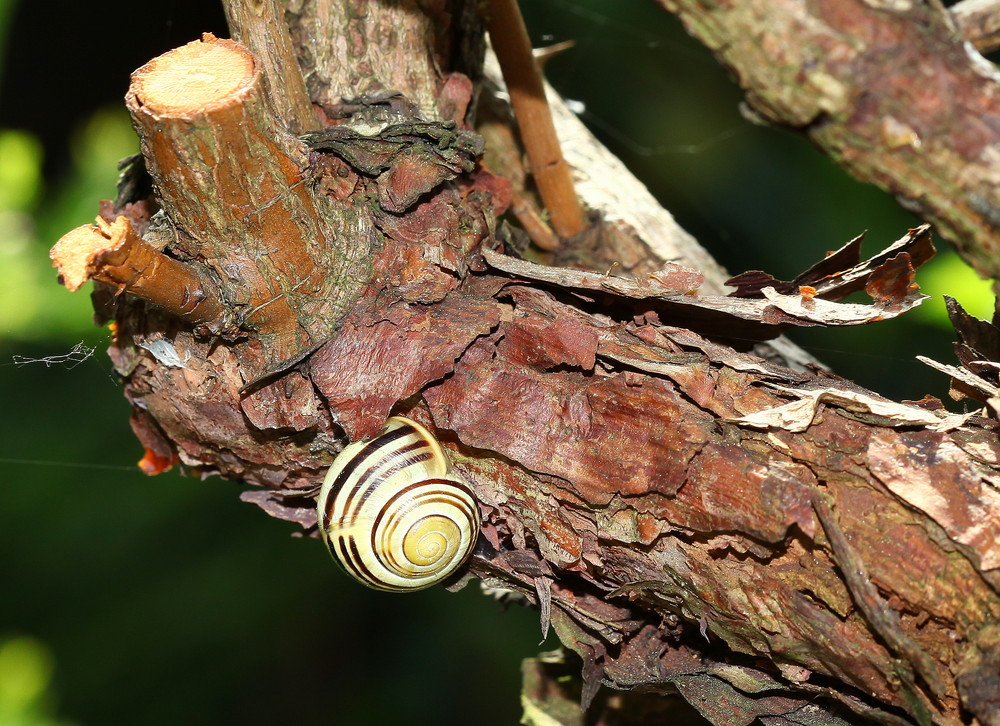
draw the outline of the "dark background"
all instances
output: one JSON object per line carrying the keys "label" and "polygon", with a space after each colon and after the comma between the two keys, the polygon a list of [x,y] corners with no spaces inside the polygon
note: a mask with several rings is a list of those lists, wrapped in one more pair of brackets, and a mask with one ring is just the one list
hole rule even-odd
{"label": "dark background", "polygon": [[[237,501],[241,485],[216,479],[200,481],[173,473],[146,479],[133,467],[142,452],[127,426],[128,410],[104,352],[108,331],[91,326],[85,293],[71,295],[56,285],[46,250],[64,232],[93,218],[99,198],[113,196],[114,160],[137,149],[122,108],[130,72],[151,58],[208,32],[227,36],[222,11],[215,3],[191,0],[143,4],[113,0],[97,3],[0,0],[0,137],[16,139],[13,148],[0,144],[0,290],[0,391],[0,724],[428,723],[514,724],[519,719],[519,661],[558,644],[551,638],[540,647],[537,615],[525,607],[504,608],[473,585],[455,596],[438,589],[400,597],[366,591],[343,578],[316,541],[293,538],[294,528]],[[547,75],[560,91],[583,105],[582,118],[647,184],[664,205],[733,272],[757,267],[787,279],[866,228],[872,253],[918,222],[881,192],[856,183],[801,139],[785,131],[750,125],[739,114],[740,93],[712,58],[686,37],[675,19],[647,0],[534,0],[523,5],[536,46],[575,38],[576,48],[548,62]],[[950,363],[950,340],[939,299],[903,319],[857,329],[805,332],[794,336],[840,373],[893,398],[945,397],[947,382],[912,359],[918,352]],[[978,314],[987,314],[981,285],[947,258],[919,279],[933,292],[950,291]],[[98,349],[78,365],[57,359],[79,343]],[[3,153],[11,166],[14,148],[29,160],[5,176]]]}

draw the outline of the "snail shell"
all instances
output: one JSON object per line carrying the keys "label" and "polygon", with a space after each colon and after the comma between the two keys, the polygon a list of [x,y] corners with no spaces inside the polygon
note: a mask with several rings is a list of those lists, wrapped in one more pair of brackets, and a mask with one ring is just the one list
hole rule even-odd
{"label": "snail shell", "polygon": [[326,476],[317,501],[319,531],[332,556],[348,574],[371,588],[388,591],[410,591],[426,588],[450,576],[468,559],[478,537],[480,524],[479,509],[469,484],[452,469],[442,447],[422,425],[403,417],[391,417],[377,438],[348,445],[336,458]]}

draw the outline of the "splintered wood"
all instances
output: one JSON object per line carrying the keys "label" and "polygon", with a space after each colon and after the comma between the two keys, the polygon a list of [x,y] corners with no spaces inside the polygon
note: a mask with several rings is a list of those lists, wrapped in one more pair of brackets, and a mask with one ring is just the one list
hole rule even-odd
{"label": "splintered wood", "polygon": [[168,312],[198,325],[218,320],[223,312],[223,306],[215,293],[202,281],[191,267],[160,253],[141,238],[123,215],[110,224],[98,217],[95,224],[78,227],[63,236],[51,250],[50,257],[59,271],[61,281],[72,292],[91,279],[114,287],[117,293],[127,292],[162,308]]}

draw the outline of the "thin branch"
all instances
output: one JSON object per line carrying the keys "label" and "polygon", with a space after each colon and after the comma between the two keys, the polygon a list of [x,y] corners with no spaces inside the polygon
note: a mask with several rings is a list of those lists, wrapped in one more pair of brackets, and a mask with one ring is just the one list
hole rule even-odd
{"label": "thin branch", "polygon": [[265,82],[266,93],[279,118],[296,134],[317,129],[320,125],[314,112],[292,44],[282,8],[276,0],[224,0],[223,5],[232,37],[248,47],[260,65]]}
{"label": "thin branch", "polygon": [[210,289],[191,267],[156,250],[138,235],[125,217],[119,216],[111,225],[99,217],[96,224],[81,226],[64,235],[52,249],[50,256],[60,275],[61,282],[71,291],[77,291],[88,279],[114,286],[119,292],[126,292],[145,300],[194,325],[221,322],[226,311],[216,292]]}
{"label": "thin branch", "polygon": [[561,246],[560,240],[553,232],[551,228],[539,214],[528,196],[513,192],[512,197],[511,213],[515,215],[518,221],[531,240],[541,249],[552,252],[559,250]]}
{"label": "thin branch", "polygon": [[492,0],[488,27],[493,47],[501,66],[531,170],[540,194],[549,212],[553,228],[564,239],[580,233],[585,227],[585,216],[574,189],[570,170],[563,157],[546,97],[542,78],[532,52],[531,45],[516,0]]}

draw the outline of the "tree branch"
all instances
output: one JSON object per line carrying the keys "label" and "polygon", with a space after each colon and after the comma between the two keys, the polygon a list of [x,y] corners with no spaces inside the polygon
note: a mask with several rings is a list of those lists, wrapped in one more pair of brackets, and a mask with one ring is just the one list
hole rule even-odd
{"label": "tree branch", "polygon": [[[929,254],[922,228],[870,263],[857,263],[855,240],[788,283],[759,274],[741,277],[734,297],[697,299],[692,271],[664,266],[658,256],[685,236],[644,244],[638,236],[668,218],[629,210],[630,228],[618,218],[597,221],[594,248],[609,239],[633,254],[637,279],[552,270],[499,254],[498,222],[511,198],[509,185],[476,163],[482,144],[464,126],[471,89],[440,48],[471,46],[462,6],[434,5],[453,43],[415,42],[415,32],[436,33],[421,11],[406,19],[405,46],[385,49],[402,67],[365,76],[358,92],[378,90],[346,104],[338,94],[386,58],[358,43],[339,69],[331,50],[310,60],[309,83],[333,123],[301,144],[285,137],[261,100],[253,59],[238,44],[207,38],[159,58],[136,74],[128,99],[173,237],[162,253],[217,283],[221,301],[243,316],[238,336],[210,337],[124,294],[112,309],[118,332],[110,352],[133,406],[133,429],[159,462],[177,459],[198,475],[217,473],[262,487],[243,496],[315,533],[315,485],[346,440],[368,437],[392,414],[408,415],[431,429],[476,492],[485,523],[467,574],[525,597],[583,662],[584,701],[602,685],[681,695],[714,723],[818,719],[841,725],[843,713],[881,723],[959,724],[970,713],[985,724],[996,717],[991,702],[974,694],[1000,691],[994,648],[1000,611],[1000,452],[994,419],[947,413],[935,399],[898,405],[829,375],[791,370],[746,353],[746,338],[765,338],[792,322],[828,322],[831,310],[849,311],[854,322],[876,320],[918,302],[912,268]],[[332,38],[304,39],[309,28],[355,40],[372,31],[353,17],[327,23],[332,4],[317,2],[297,8],[295,37],[305,55]],[[1000,332],[983,322],[963,344],[962,363],[982,377],[996,376],[988,360],[1000,357]],[[828,102],[840,87],[819,67],[807,80]],[[222,57],[211,84],[187,71]],[[868,307],[836,300],[862,288],[874,299]],[[369,3],[380,23],[400,8]],[[741,351],[727,346],[734,318],[740,327]],[[422,95],[419,109],[390,85]],[[938,150],[934,138],[919,134],[922,149]]]}
{"label": "tree branch", "polygon": [[228,25],[234,39],[247,46],[261,67],[266,93],[275,111],[275,115],[296,135],[316,129],[319,125],[300,70],[284,18],[283,9],[276,0],[225,0],[223,4]]}
{"label": "tree branch", "polygon": [[529,170],[550,215],[553,228],[564,239],[575,236],[585,228],[584,214],[574,190],[570,171],[563,157],[547,100],[544,86],[516,0],[491,0],[488,26],[493,46],[499,60],[529,163]]}
{"label": "tree branch", "polygon": [[971,41],[981,53],[986,54],[994,51],[1000,48],[1000,4],[995,0],[964,0],[953,5],[950,10],[963,35]]}
{"label": "tree branch", "polygon": [[310,96],[314,102],[324,107],[336,107],[345,100],[384,91],[397,91],[414,103],[423,118],[464,121],[468,104],[442,74],[471,74],[477,70],[482,57],[481,21],[473,4],[449,1],[440,3],[392,2],[363,2],[357,9],[345,10],[342,4],[333,0],[289,0],[286,5],[286,15]]}
{"label": "tree branch", "polygon": [[1000,141],[1000,90],[996,69],[968,47],[939,3],[875,3],[858,0],[830,3],[805,3],[798,0],[754,0],[742,3],[710,3],[681,0],[660,0],[662,5],[679,16],[690,33],[708,46],[736,76],[752,109],[766,121],[799,130],[859,179],[878,185],[896,196],[902,205],[934,224],[978,272],[989,279],[1000,276]]}
{"label": "tree branch", "polygon": [[155,305],[193,325],[221,329],[226,328],[225,309],[213,285],[199,277],[193,268],[162,254],[139,236],[125,217],[119,217],[111,225],[98,217],[96,224],[81,226],[63,236],[52,249],[50,256],[60,275],[61,281],[70,291],[76,291],[89,279],[115,287],[117,294],[128,293]]}
{"label": "tree branch", "polygon": [[309,163],[305,146],[284,134],[282,121],[273,116],[261,90],[262,76],[252,56],[240,44],[207,36],[158,58],[135,72],[127,101],[162,208],[179,233],[171,246],[173,253],[193,264],[206,264],[218,278],[228,280],[226,301],[243,328],[258,329],[268,337],[265,360],[275,364],[326,335],[346,299],[356,297],[366,274],[367,243],[363,239],[342,245],[335,225],[356,223],[355,214],[343,209],[336,215],[310,192],[304,175]]}

